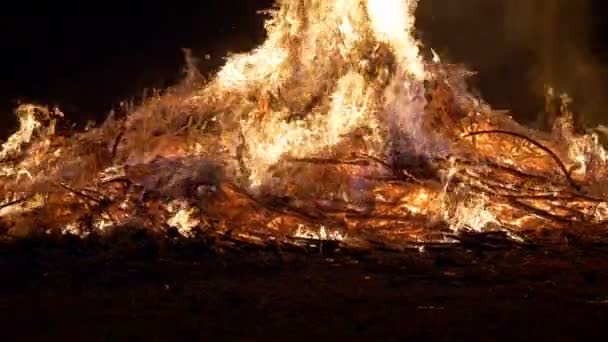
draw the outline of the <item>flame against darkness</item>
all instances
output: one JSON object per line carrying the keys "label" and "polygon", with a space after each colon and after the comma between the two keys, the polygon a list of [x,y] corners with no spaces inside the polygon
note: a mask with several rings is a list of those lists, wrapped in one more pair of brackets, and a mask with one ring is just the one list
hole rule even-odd
{"label": "flame against darkness", "polygon": [[268,39],[252,52],[230,56],[214,78],[205,82],[192,66],[183,84],[151,97],[124,117],[110,116],[102,125],[66,135],[55,134],[54,126],[63,114],[58,110],[26,105],[16,110],[22,127],[2,146],[0,184],[4,198],[0,215],[8,235],[21,236],[40,232],[86,236],[136,226],[164,235],[173,228],[184,237],[229,236],[255,242],[299,238],[332,239],[355,245],[375,239],[399,246],[414,242],[450,242],[462,232],[500,231],[517,241],[533,237],[542,229],[561,230],[575,226],[588,232],[600,230],[606,219],[606,153],[595,135],[578,135],[573,128],[568,98],[547,93],[547,107],[557,106],[560,114],[550,135],[521,126],[504,112],[492,110],[484,101],[468,91],[466,80],[470,73],[462,67],[441,62],[439,55],[427,61],[414,35],[417,0],[278,0],[266,25]]}

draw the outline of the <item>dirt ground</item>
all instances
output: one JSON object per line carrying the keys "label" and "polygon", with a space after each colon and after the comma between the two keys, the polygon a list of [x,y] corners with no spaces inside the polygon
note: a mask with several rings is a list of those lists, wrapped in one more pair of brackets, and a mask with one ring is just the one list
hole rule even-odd
{"label": "dirt ground", "polygon": [[335,340],[339,339],[391,341],[404,340],[462,340],[551,341],[598,340],[608,336],[608,246],[561,246],[529,247],[476,245],[400,252],[368,252],[340,250],[334,246],[297,251],[272,248],[265,249],[241,247],[218,253],[203,242],[162,246],[146,238],[131,237],[125,240],[97,241],[35,239],[1,244],[0,251],[0,329],[5,340],[146,341],[187,340]]}

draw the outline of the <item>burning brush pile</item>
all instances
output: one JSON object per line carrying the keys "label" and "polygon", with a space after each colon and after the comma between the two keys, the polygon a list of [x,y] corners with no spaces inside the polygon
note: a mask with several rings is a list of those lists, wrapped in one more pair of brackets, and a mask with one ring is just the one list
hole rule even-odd
{"label": "burning brush pile", "polygon": [[435,54],[427,60],[413,36],[416,0],[279,0],[267,23],[268,39],[253,52],[230,56],[225,65],[211,80],[203,81],[193,70],[182,84],[150,98],[125,115],[111,115],[103,124],[79,132],[61,133],[55,129],[62,112],[32,105],[17,108],[21,128],[4,143],[0,156],[0,224],[4,236],[18,237],[33,234],[72,234],[84,237],[140,226],[160,237],[179,234],[185,238],[265,244],[297,244],[312,240],[333,240],[352,247],[388,246],[396,248],[432,243],[456,243],[463,235],[497,233],[515,242],[537,241],[567,234],[601,240],[608,217],[608,181],[607,154],[595,136],[575,133],[567,99],[550,99],[560,114],[551,134],[522,127],[503,111],[496,111],[466,90],[468,71],[456,65],[443,64]]}

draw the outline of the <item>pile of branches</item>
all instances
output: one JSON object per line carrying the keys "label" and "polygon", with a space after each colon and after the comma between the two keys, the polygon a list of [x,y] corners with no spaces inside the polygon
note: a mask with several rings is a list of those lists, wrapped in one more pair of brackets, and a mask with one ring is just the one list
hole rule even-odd
{"label": "pile of branches", "polygon": [[[138,226],[163,239],[172,236],[208,240],[223,246],[241,243],[264,245],[306,246],[314,241],[330,241],[354,248],[404,248],[431,244],[447,245],[460,242],[465,236],[497,234],[514,243],[531,243],[573,237],[595,241],[603,239],[608,212],[605,166],[588,138],[563,129],[553,134],[544,134],[518,125],[505,113],[491,110],[472,97],[464,95],[449,82],[438,82],[427,89],[428,100],[425,127],[434,133],[433,138],[449,146],[444,151],[425,154],[395,148],[382,158],[353,151],[355,134],[330,153],[308,158],[285,158],[271,170],[273,178],[282,180],[253,191],[230,175],[230,169],[239,169],[238,154],[233,160],[207,157],[214,152],[214,121],[194,109],[179,91],[166,95],[139,110],[182,112],[178,121],[156,123],[146,135],[147,143],[153,135],[164,151],[154,153],[154,147],[137,160],[130,160],[124,152],[136,150],[138,141],[128,129],[127,119],[111,117],[101,126],[79,133],[58,134],[54,128],[54,112],[36,107],[20,107],[20,115],[43,117],[47,124],[32,128],[29,138],[7,147],[1,165],[0,187],[4,196],[0,208],[0,217],[5,236],[26,236],[32,234],[72,234],[85,237]],[[572,146],[577,143],[589,149],[581,151],[582,161],[572,157]],[[205,154],[192,146],[204,146]]]}

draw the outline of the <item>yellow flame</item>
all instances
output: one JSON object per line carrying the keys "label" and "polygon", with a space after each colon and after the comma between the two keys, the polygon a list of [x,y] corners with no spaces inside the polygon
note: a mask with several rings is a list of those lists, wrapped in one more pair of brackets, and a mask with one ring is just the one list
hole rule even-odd
{"label": "yellow flame", "polygon": [[488,228],[488,225],[498,222],[496,215],[490,210],[489,202],[482,198],[471,198],[459,203],[457,203],[452,215],[446,214],[446,220],[450,225],[451,229],[456,231],[463,230],[472,230],[477,232],[481,232]]}
{"label": "yellow flame", "polygon": [[346,237],[344,234],[336,230],[329,229],[322,225],[317,229],[313,229],[300,224],[298,226],[294,235],[295,238],[314,240],[323,241],[344,241]]}
{"label": "yellow flame", "polygon": [[189,205],[189,204],[184,201],[178,200],[168,204],[167,210],[174,215],[168,219],[167,223],[169,226],[177,229],[179,234],[186,238],[194,238],[196,233],[195,228],[197,228],[201,222],[197,216],[198,212],[198,209]]}
{"label": "yellow flame", "polygon": [[41,123],[37,117],[36,113],[40,111],[45,112],[48,110],[42,107],[31,105],[23,105],[17,109],[17,114],[19,121],[19,128],[13,135],[12,134],[2,146],[2,150],[0,152],[0,160],[4,159],[10,155],[19,152],[23,146],[31,141],[36,130],[42,126]]}
{"label": "yellow flame", "polygon": [[332,97],[332,101],[328,113],[315,113],[309,121],[300,120],[288,122],[278,115],[269,116],[261,125],[253,119],[244,123],[245,129],[244,134],[250,156],[248,160],[251,173],[250,177],[253,185],[260,185],[266,176],[268,168],[276,163],[287,154],[293,157],[300,157],[318,152],[326,147],[335,145],[340,142],[342,136],[370,120],[369,115],[373,101],[373,91],[367,87],[364,79],[361,75],[351,72],[338,81],[337,91]]}

